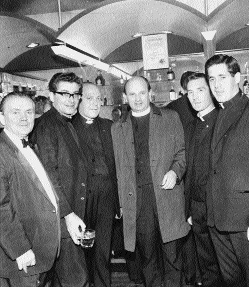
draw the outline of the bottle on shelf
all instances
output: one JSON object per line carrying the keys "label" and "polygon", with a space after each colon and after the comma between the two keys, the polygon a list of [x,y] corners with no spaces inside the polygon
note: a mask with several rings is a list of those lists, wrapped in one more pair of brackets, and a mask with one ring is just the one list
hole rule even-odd
{"label": "bottle on shelf", "polygon": [[243,93],[248,96],[249,96],[249,83],[247,77],[248,76],[245,76],[243,84]]}
{"label": "bottle on shelf", "polygon": [[172,101],[177,99],[176,93],[173,86],[172,85],[169,94],[170,92],[170,100]]}
{"label": "bottle on shelf", "polygon": [[173,81],[175,79],[175,75],[174,71],[173,71],[171,66],[170,66],[167,72],[167,78],[169,81]]}

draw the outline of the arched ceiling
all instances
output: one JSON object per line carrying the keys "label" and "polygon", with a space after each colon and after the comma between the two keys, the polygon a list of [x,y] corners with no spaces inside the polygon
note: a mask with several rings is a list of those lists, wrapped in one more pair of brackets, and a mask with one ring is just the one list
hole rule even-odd
{"label": "arched ceiling", "polygon": [[[55,59],[54,55],[45,51],[56,41],[63,41],[81,50],[99,58],[111,62],[115,61],[120,62],[129,61],[129,55],[126,51],[129,44],[140,52],[132,54],[139,58],[131,58],[130,60],[141,60],[141,46],[141,42],[131,36],[139,32],[146,34],[159,33],[166,30],[174,33],[169,38],[170,55],[193,53],[202,48],[203,40],[200,32],[210,30],[217,30],[216,38],[217,46],[223,49],[249,49],[249,27],[244,25],[249,23],[249,0],[117,0],[52,0],[48,1],[38,0],[1,0],[0,7],[1,38],[0,45],[0,68],[9,71],[21,71],[49,69],[55,66],[60,67],[71,66],[71,62],[60,61],[59,57]],[[31,51],[25,46],[32,42],[36,42],[41,45]]]}

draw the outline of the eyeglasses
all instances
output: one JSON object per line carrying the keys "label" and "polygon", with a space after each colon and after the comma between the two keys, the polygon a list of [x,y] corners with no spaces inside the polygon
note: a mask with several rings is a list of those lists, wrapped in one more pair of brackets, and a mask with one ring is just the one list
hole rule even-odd
{"label": "eyeglasses", "polygon": [[77,99],[81,97],[83,95],[79,93],[71,93],[73,94],[66,92],[61,92],[55,91],[57,92],[53,92],[58,94],[60,95],[65,99],[71,99],[69,98],[73,97],[73,99]]}

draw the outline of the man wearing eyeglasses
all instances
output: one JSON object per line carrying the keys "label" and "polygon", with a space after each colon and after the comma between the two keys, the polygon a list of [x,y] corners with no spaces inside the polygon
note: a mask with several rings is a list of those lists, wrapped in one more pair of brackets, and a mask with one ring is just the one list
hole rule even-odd
{"label": "man wearing eyeglasses", "polygon": [[73,123],[78,135],[80,144],[87,159],[88,179],[86,210],[86,220],[87,228],[95,229],[96,233],[95,244],[93,250],[89,250],[89,265],[92,266],[94,286],[99,287],[111,287],[111,281],[110,259],[111,251],[111,244],[115,214],[120,213],[118,196],[116,174],[114,154],[111,133],[111,129],[112,121],[99,117],[101,105],[101,95],[99,89],[95,84],[89,83],[83,84],[83,93],[79,108],[79,113],[73,118]]}
{"label": "man wearing eyeglasses", "polygon": [[54,287],[81,287],[88,286],[88,278],[83,248],[79,244],[79,238],[85,227],[83,220],[85,212],[86,184],[86,177],[85,160],[84,156],[80,150],[77,135],[71,123],[72,116],[76,113],[80,98],[81,98],[82,86],[81,79],[73,73],[57,73],[51,79],[49,83],[50,98],[53,104],[52,108],[47,112],[41,116],[32,136],[32,141],[37,144],[40,153],[40,157],[45,167],[52,178],[55,184],[61,187],[63,196],[65,197],[71,208],[72,212],[66,222],[62,220],[62,233],[61,250],[59,258],[55,264],[55,278]]}

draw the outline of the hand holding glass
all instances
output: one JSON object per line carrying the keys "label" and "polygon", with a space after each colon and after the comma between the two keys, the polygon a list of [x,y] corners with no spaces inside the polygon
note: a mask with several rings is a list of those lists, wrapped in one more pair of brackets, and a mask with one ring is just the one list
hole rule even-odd
{"label": "hand holding glass", "polygon": [[80,243],[83,248],[91,248],[93,246],[95,238],[95,230],[91,229],[85,229],[83,233],[82,232],[82,237],[80,239]]}

